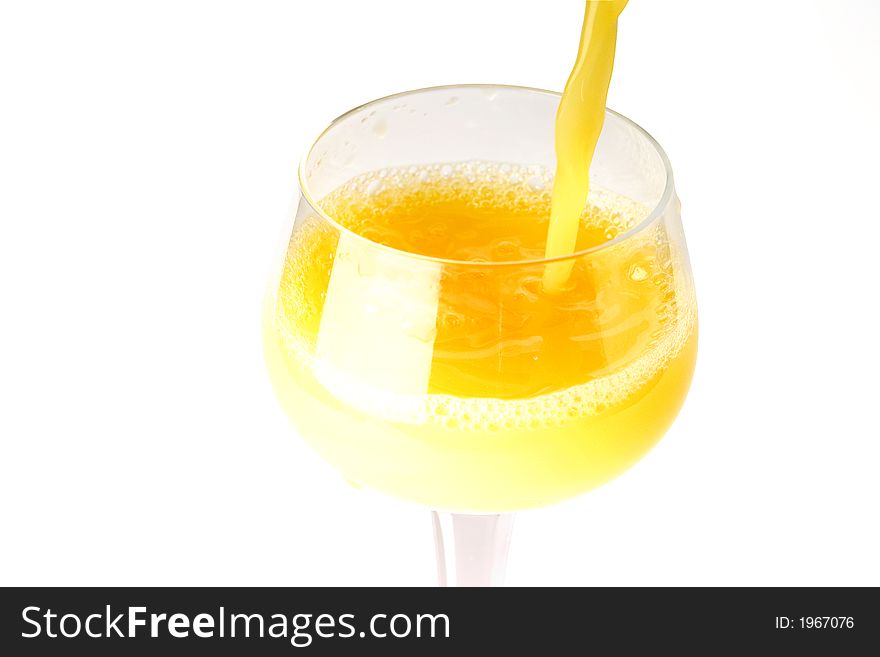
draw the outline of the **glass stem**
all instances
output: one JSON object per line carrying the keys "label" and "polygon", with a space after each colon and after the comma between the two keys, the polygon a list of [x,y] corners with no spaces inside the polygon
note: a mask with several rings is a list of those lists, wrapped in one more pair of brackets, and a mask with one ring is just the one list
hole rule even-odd
{"label": "glass stem", "polygon": [[432,518],[437,558],[439,586],[473,587],[502,586],[504,578],[514,518],[514,514],[480,515],[457,514],[432,511]]}

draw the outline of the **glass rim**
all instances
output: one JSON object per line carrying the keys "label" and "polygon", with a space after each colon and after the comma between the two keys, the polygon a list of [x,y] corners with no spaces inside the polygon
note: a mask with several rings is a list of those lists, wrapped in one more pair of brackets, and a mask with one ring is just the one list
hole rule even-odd
{"label": "glass rim", "polygon": [[460,89],[504,90],[529,92],[561,98],[562,93],[535,87],[517,85],[485,83],[463,83],[422,87],[394,93],[371,100],[352,108],[338,116],[325,126],[307,149],[298,166],[297,174],[301,195],[313,212],[340,232],[356,238],[382,250],[422,261],[448,266],[481,268],[492,267],[517,267],[543,265],[557,262],[572,261],[614,246],[634,237],[648,228],[664,214],[674,195],[674,182],[671,164],[664,150],[656,139],[636,122],[606,106],[605,111],[636,130],[654,149],[660,158],[666,174],[665,186],[658,201],[644,219],[611,240],[566,255],[509,261],[479,261],[444,258],[408,251],[380,243],[360,234],[340,223],[322,209],[312,194],[305,178],[306,163],[321,139],[335,126],[357,112],[384,101],[427,92]]}

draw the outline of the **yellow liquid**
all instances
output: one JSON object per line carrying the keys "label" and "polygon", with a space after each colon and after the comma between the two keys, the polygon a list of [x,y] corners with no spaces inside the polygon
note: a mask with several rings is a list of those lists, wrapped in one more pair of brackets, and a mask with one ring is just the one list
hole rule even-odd
{"label": "yellow liquid", "polygon": [[[612,73],[616,43],[618,18],[628,0],[599,0],[586,2],[585,18],[575,65],[566,84],[557,113],[555,136],[557,167],[554,182],[551,216],[546,251],[547,258],[568,255],[576,251],[579,218],[586,204],[589,186],[589,169],[604,121],[606,101]],[[544,286],[548,291],[556,292],[565,286],[571,267],[570,260],[547,265],[544,276]]]}
{"label": "yellow liquid", "polygon": [[[303,437],[353,482],[436,508],[463,511],[506,511],[551,504],[599,485],[632,466],[662,435],[677,413],[688,389],[696,353],[696,315],[685,267],[660,223],[575,261],[562,286],[551,293],[543,288],[544,264],[509,264],[541,257],[547,247],[552,175],[540,169],[469,161],[384,171],[355,178],[320,201],[321,209],[353,232],[339,231],[320,218],[307,216],[299,222],[290,243],[278,293],[265,322],[267,360],[278,395]],[[577,217],[576,249],[599,245],[639,223],[648,213],[646,206],[595,188],[588,208]],[[407,256],[402,250],[444,259],[488,264],[467,266]]]}

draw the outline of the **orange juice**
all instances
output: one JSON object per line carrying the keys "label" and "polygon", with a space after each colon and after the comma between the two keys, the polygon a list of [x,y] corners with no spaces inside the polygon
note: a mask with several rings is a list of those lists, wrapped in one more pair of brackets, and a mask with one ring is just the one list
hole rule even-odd
{"label": "orange juice", "polygon": [[383,170],[356,177],[321,200],[320,209],[343,227],[340,231],[318,216],[305,217],[293,232],[276,300],[266,310],[266,354],[279,397],[303,436],[351,481],[444,510],[499,512],[549,504],[595,487],[627,469],[660,438],[677,413],[689,385],[696,352],[696,312],[689,280],[679,275],[683,257],[657,222],[622,241],[604,244],[644,220],[648,207],[594,186],[589,205],[577,216],[576,250],[594,250],[572,260],[565,280],[557,289],[545,290],[543,258],[551,215],[553,175],[539,168],[483,162],[460,162]]}

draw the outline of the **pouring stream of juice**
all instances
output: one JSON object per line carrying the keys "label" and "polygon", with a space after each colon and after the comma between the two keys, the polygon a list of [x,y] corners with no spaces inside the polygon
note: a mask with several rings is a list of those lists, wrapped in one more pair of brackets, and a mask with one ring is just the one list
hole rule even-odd
{"label": "pouring stream of juice", "polygon": [[[588,196],[590,165],[603,124],[608,90],[612,73],[616,42],[618,17],[626,5],[628,0],[588,0],[576,62],[568,79],[557,111],[555,141],[557,166],[553,189],[551,214],[544,257],[550,258],[569,255],[574,252],[581,218]],[[543,288],[549,292],[560,292],[567,283],[573,262],[569,260],[551,263],[546,266],[543,279]]]}

